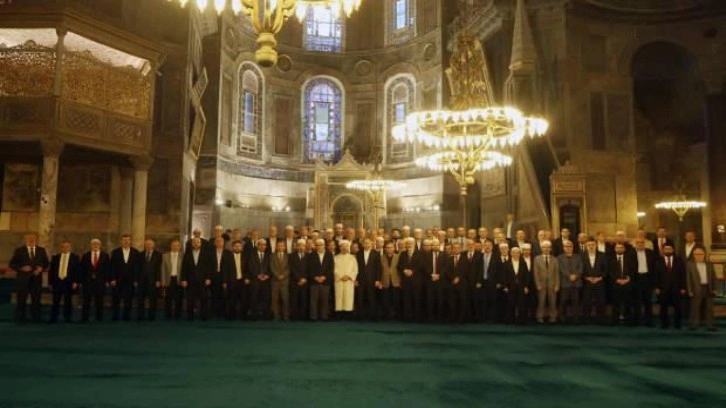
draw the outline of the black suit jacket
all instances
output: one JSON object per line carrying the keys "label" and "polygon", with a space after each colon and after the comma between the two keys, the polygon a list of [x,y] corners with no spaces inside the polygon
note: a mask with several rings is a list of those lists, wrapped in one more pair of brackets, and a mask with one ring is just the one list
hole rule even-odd
{"label": "black suit jacket", "polygon": [[[422,285],[424,281],[422,269],[422,251],[415,251],[415,249],[410,257],[408,251],[404,251],[399,254],[399,260],[398,267],[403,285],[408,285],[412,284],[417,285]],[[413,273],[411,277],[406,276],[403,271],[406,269],[410,269]]]}
{"label": "black suit jacket", "polygon": [[634,252],[636,259],[636,268],[635,275],[637,279],[635,281],[636,287],[644,289],[648,289],[652,290],[653,283],[655,279],[654,277],[656,272],[656,261],[657,257],[654,251],[646,248],[645,251],[648,274],[640,274],[638,270],[637,257],[637,250],[632,251]]}
{"label": "black suit jacket", "polygon": [[49,267],[50,263],[46,250],[42,247],[36,246],[35,251],[34,258],[30,259],[30,254],[26,246],[23,246],[16,249],[8,265],[11,269],[15,270],[18,274],[23,273],[22,268],[26,266],[29,266],[34,270],[27,273],[32,273],[38,267],[42,268],[44,272]]}
{"label": "black suit jacket", "polygon": [[110,257],[105,251],[99,251],[98,263],[95,268],[93,266],[92,251],[88,251],[82,255],[80,262],[80,272],[79,283],[86,285],[95,282],[98,284],[109,282],[111,279],[111,266]]}
{"label": "black suit jacket", "polygon": [[654,285],[655,288],[665,292],[676,290],[686,290],[687,286],[686,263],[682,258],[674,254],[672,268],[667,268],[666,258],[663,256],[658,257],[656,261],[656,269]]}
{"label": "black suit jacket", "polygon": [[[271,254],[267,252],[264,253],[261,260],[259,255],[259,251],[256,250],[247,255],[247,266],[245,272],[246,278],[253,282],[262,282],[258,277],[258,275],[265,275],[269,277],[272,275],[270,268]],[[268,278],[265,282],[271,282]]]}
{"label": "black suit jacket", "polygon": [[563,253],[564,253],[563,238],[561,237],[552,241],[552,254],[556,257]]}
{"label": "black suit jacket", "polygon": [[185,281],[192,285],[203,285],[206,279],[211,279],[211,274],[212,270],[216,269],[216,261],[212,258],[207,250],[202,249],[199,253],[197,264],[194,263],[194,258],[193,251],[185,252],[182,263],[181,277],[181,281]]}
{"label": "black suit jacket", "polygon": [[[201,248],[204,249],[208,249],[210,245],[213,245],[207,239],[201,238],[200,237],[201,243]],[[188,239],[185,245],[185,253],[187,252],[191,252],[192,248],[191,246],[192,240],[193,239]]]}
{"label": "black suit jacket", "polygon": [[141,265],[139,269],[139,278],[138,280],[140,285],[147,285],[154,286],[156,282],[161,282],[161,272],[163,256],[161,252],[154,250],[152,252],[149,260],[146,259],[146,252],[140,253],[141,257]]}
{"label": "black suit jacket", "polygon": [[630,282],[629,286],[632,285],[634,277],[637,272],[637,257],[633,251],[626,251],[623,255],[623,270],[621,271],[617,256],[617,254],[614,254],[608,263],[609,268],[608,273],[610,281],[613,285],[616,285],[616,280],[626,277],[630,277]]}
{"label": "black suit jacket", "polygon": [[478,283],[483,285],[486,282],[497,283],[497,275],[498,263],[501,263],[501,257],[497,253],[493,252],[489,254],[490,259],[487,268],[487,280],[484,279],[484,263],[486,254],[482,252],[479,257],[479,261],[477,265],[475,265],[475,269],[474,273],[476,277],[475,280],[475,284]]}
{"label": "black suit jacket", "polygon": [[584,279],[590,277],[600,277],[605,278],[608,276],[608,272],[606,258],[606,254],[596,251],[595,258],[594,267],[590,262],[589,253],[586,252],[581,254],[582,258],[583,270],[582,278],[584,283],[589,283]]}
{"label": "black suit jacket", "polygon": [[52,257],[49,270],[48,281],[51,287],[54,288],[61,284],[69,285],[73,283],[78,283],[80,275],[80,261],[78,255],[71,252],[69,255],[67,270],[67,276],[65,280],[60,280],[59,276],[60,266],[61,254],[57,254]]}
{"label": "black suit jacket", "polygon": [[121,282],[137,282],[139,277],[142,258],[138,250],[134,248],[129,249],[129,253],[128,262],[124,261],[123,251],[120,247],[113,250],[111,254],[111,266],[112,276],[111,280],[115,280]]}
{"label": "black suit jacket", "polygon": [[446,272],[446,280],[447,284],[452,285],[455,278],[459,277],[459,283],[453,288],[460,290],[464,290],[469,287],[470,271],[471,264],[468,259],[465,253],[461,253],[459,256],[458,262],[455,262],[455,255],[448,256],[448,262]]}
{"label": "black suit jacket", "polygon": [[381,281],[382,277],[382,267],[380,255],[377,251],[371,250],[369,256],[368,263],[366,266],[364,259],[364,251],[360,250],[356,255],[358,266],[358,271],[357,280],[360,284],[369,285],[374,285],[376,281]]}
{"label": "black suit jacket", "polygon": [[289,256],[288,261],[290,272],[291,280],[293,284],[296,284],[302,279],[310,280],[309,275],[307,271],[307,253],[303,253],[302,260],[297,252],[294,252]]}
{"label": "black suit jacket", "polygon": [[[216,283],[232,282],[232,281],[236,280],[236,273],[233,252],[224,248],[222,251],[221,259],[219,263],[219,269],[218,271],[217,258],[217,249],[215,248],[211,250],[211,256],[213,263],[213,267],[210,274],[211,278]],[[243,273],[244,271],[244,264],[243,266]],[[244,261],[244,254],[243,259]]]}
{"label": "black suit jacket", "polygon": [[520,258],[517,273],[515,273],[514,266],[510,259],[502,267],[503,275],[501,278],[501,283],[505,289],[506,287],[511,291],[517,290],[518,291],[523,291],[525,287],[529,287],[531,278],[526,262]]}
{"label": "black suit jacket", "polygon": [[437,285],[442,286],[447,285],[446,277],[447,278],[449,258],[445,253],[439,252],[437,258],[436,272],[441,276],[438,281],[434,282],[431,277],[434,271],[433,255],[433,251],[427,253],[422,251],[420,256],[421,258],[421,264],[420,266],[422,278],[427,285]]}
{"label": "black suit jacket", "polygon": [[319,283],[313,279],[319,276],[323,276],[326,278],[322,285],[332,285],[334,277],[334,255],[328,251],[325,251],[322,263],[320,261],[319,254],[316,252],[309,253],[307,256],[307,272],[310,279],[310,284],[317,284]]}

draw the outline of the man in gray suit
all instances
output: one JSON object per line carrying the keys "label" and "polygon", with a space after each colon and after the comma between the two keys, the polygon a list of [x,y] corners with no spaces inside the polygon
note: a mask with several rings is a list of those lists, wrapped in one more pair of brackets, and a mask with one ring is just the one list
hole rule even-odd
{"label": "man in gray suit", "polygon": [[703,321],[709,330],[715,330],[713,315],[713,299],[716,295],[715,282],[715,271],[712,263],[706,261],[705,250],[700,247],[696,247],[692,251],[693,260],[688,262],[686,270],[687,274],[687,285],[688,295],[691,299],[690,316],[690,326],[691,330],[697,329],[701,322],[701,315],[703,312]]}
{"label": "man in gray suit", "polygon": [[183,260],[183,254],[181,251],[181,244],[179,240],[175,239],[171,242],[170,251],[163,255],[161,277],[161,284],[165,294],[165,313],[166,319],[171,319],[172,317],[176,320],[180,319],[183,295],[183,290],[180,284],[180,279]]}
{"label": "man in gray suit", "polygon": [[555,323],[557,320],[557,306],[556,301],[560,286],[560,277],[559,264],[556,258],[551,254],[552,248],[552,243],[548,240],[544,240],[541,245],[542,254],[537,256],[534,261],[534,276],[537,289],[538,298],[537,319],[539,323],[544,323],[545,307],[547,304],[547,313],[550,323]]}
{"label": "man in gray suit", "polygon": [[560,315],[562,321],[569,321],[573,323],[578,323],[581,314],[580,299],[580,291],[582,287],[582,276],[583,270],[582,257],[574,254],[574,246],[572,241],[567,240],[563,242],[563,249],[564,253],[558,256],[558,261],[560,272],[560,277],[562,292],[560,295]]}
{"label": "man in gray suit", "polygon": [[271,288],[272,292],[272,309],[274,320],[278,321],[280,320],[289,321],[289,299],[290,271],[288,261],[287,247],[285,241],[277,241],[275,253],[271,260],[270,265],[272,276]]}

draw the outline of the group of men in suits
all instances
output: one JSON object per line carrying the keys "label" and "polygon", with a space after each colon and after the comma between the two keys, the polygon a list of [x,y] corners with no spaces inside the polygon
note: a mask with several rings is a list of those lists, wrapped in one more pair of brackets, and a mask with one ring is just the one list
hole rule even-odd
{"label": "group of men in suits", "polygon": [[706,261],[705,250],[690,231],[686,236],[687,257],[676,255],[673,243],[662,228],[651,242],[640,231],[631,244],[620,231],[610,243],[601,232],[592,237],[582,233],[573,238],[565,228],[554,241],[542,230],[531,243],[509,217],[504,228],[494,228],[494,239],[489,238],[487,229],[424,231],[405,227],[389,232],[345,229],[341,226],[321,232],[287,226],[284,237],[277,238],[277,228],[271,228],[267,238],[259,237],[255,230],[243,238],[237,229],[226,235],[221,228],[215,229],[215,237],[207,242],[196,230],[183,251],[181,242],[173,239],[166,254],[157,250],[153,239],[146,239],[141,251],[132,247],[130,235],[122,235],[119,247],[106,254],[97,239],[91,240],[89,250],[80,256],[73,253],[70,242],[63,241],[52,258],[38,245],[35,234],[26,234],[24,245],[15,251],[9,266],[17,272],[17,322],[25,321],[26,299],[31,296],[31,318],[39,322],[42,273],[48,269],[53,299],[50,322],[57,321],[62,308],[64,321],[72,321],[72,295],[80,290],[82,301],[81,322],[89,321],[93,304],[96,320],[103,321],[105,296],[110,293],[112,320],[129,320],[135,304],[137,320],[155,320],[159,298],[163,298],[166,318],[181,319],[186,304],[186,319],[230,319],[321,320],[354,315],[361,319],[400,319],[405,321],[526,323],[531,322],[606,322],[606,304],[611,304],[611,324],[653,325],[653,298],[660,304],[660,326],[670,326],[669,311],[673,309],[673,325],[680,328],[684,302],[690,306],[692,328],[702,323],[713,329],[712,299],[716,292],[713,265]]}

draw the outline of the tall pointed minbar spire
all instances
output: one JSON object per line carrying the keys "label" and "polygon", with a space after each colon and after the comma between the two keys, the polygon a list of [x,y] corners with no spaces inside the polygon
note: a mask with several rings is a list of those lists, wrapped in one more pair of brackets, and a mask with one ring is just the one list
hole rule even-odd
{"label": "tall pointed minbar spire", "polygon": [[511,71],[519,71],[534,72],[537,60],[537,56],[533,36],[528,17],[525,0],[516,0],[516,6],[514,16],[514,28],[512,41],[512,53],[509,67]]}

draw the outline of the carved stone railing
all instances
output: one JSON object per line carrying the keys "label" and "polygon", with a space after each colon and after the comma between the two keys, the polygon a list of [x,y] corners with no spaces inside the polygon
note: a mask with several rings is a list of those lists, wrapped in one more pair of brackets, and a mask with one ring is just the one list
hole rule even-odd
{"label": "carved stone railing", "polygon": [[16,135],[40,135],[49,133],[62,134],[67,142],[96,147],[107,150],[136,151],[149,148],[151,141],[151,121],[119,114],[92,106],[50,97],[1,97],[0,102],[0,134],[11,136]]}

